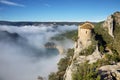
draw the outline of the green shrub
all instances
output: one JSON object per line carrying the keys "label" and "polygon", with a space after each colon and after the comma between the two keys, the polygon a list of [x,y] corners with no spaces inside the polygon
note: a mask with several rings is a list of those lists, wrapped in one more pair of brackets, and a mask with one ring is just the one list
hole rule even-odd
{"label": "green shrub", "polygon": [[73,56],[74,54],[74,48],[70,49],[69,48],[66,55],[68,58]]}
{"label": "green shrub", "polygon": [[109,45],[110,49],[112,46],[114,45],[112,45],[114,40],[113,39],[108,33],[108,32],[107,28],[103,28],[102,25],[103,23],[102,22],[97,24],[96,23],[94,30],[96,35],[95,38],[98,42],[98,47],[100,51],[100,52],[104,52],[106,46]]}
{"label": "green shrub", "polygon": [[84,56],[91,55],[93,53],[96,47],[95,45],[91,45],[86,49],[82,50],[79,54],[80,55],[86,55]]}
{"label": "green shrub", "polygon": [[81,64],[77,67],[77,71],[72,74],[72,76],[73,80],[100,80],[101,78],[98,74],[98,72],[96,68],[97,67],[92,64],[88,64],[87,62],[82,64]]}
{"label": "green shrub", "polygon": [[69,59],[67,58],[61,58],[58,64],[58,70],[61,71],[65,71],[68,65]]}
{"label": "green shrub", "polygon": [[99,47],[100,52],[104,52],[104,48],[101,44]]}
{"label": "green shrub", "polygon": [[51,74],[50,72],[49,79],[50,80],[59,80],[56,74],[57,73],[52,72]]}
{"label": "green shrub", "polygon": [[66,69],[70,63],[70,57],[73,57],[74,51],[74,49],[68,49],[66,56],[66,57],[60,59],[60,61],[58,63],[58,71],[55,73],[51,73],[49,76],[49,80],[63,80],[63,77],[65,73]]}
{"label": "green shrub", "polygon": [[108,62],[112,64],[111,62],[119,62],[120,60],[120,55],[116,50],[112,50],[113,54],[106,54],[105,57],[108,61]]}

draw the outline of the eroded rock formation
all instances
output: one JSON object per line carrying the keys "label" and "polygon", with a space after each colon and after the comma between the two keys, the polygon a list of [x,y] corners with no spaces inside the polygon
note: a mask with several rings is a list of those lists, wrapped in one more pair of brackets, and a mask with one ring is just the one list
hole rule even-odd
{"label": "eroded rock formation", "polygon": [[110,34],[113,38],[114,37],[113,32],[113,26],[114,28],[113,23],[113,16],[111,14],[104,23],[103,26],[104,28],[105,26],[108,30],[109,36]]}
{"label": "eroded rock formation", "polygon": [[94,27],[94,25],[91,25],[93,24],[87,22],[87,23],[84,24],[79,26],[78,33],[78,39],[76,43],[75,41],[75,49],[73,50],[75,50],[72,62],[71,61],[71,66],[70,64],[66,70],[64,77],[65,80],[72,80],[72,73],[76,71],[77,71],[77,65],[86,62],[84,61],[89,61],[90,64],[96,62],[97,60],[102,58],[101,53],[99,51],[97,45],[96,48],[92,54],[93,55],[83,56],[79,55],[80,52],[85,49],[92,44],[92,31]]}

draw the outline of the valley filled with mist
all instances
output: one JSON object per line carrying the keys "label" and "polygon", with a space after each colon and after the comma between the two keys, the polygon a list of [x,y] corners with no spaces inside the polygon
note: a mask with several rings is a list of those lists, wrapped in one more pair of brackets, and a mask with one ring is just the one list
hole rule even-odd
{"label": "valley filled with mist", "polygon": [[0,80],[120,80],[120,5],[120,0],[92,0],[94,1],[86,0],[0,0]]}
{"label": "valley filled with mist", "polygon": [[65,49],[65,51],[69,48],[73,48],[74,44],[74,41],[64,36],[61,37],[65,37],[60,40],[54,39],[56,35],[60,35],[67,32],[75,30],[77,30],[77,26],[75,25],[53,25],[55,24],[49,25],[41,24],[36,26],[34,25],[24,25],[20,26],[6,25],[0,25],[0,80],[37,80],[38,76],[42,76],[44,79],[48,79],[48,75],[52,72],[57,71],[57,64],[60,59],[60,58],[64,56],[64,51],[61,55],[59,51],[60,48],[46,48],[45,45],[47,43],[53,43],[57,46],[59,46],[62,48],[60,49]]}

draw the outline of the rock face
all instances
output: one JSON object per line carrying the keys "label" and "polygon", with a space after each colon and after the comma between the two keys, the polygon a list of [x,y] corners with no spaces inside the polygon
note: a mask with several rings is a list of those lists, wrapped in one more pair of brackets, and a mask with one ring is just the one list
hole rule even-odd
{"label": "rock face", "polygon": [[115,12],[113,15],[114,20],[116,24],[120,25],[120,12]]}
{"label": "rock face", "polygon": [[[79,26],[78,29],[78,38],[76,42],[75,43],[74,50],[74,54],[71,62],[68,66],[64,75],[64,80],[72,80],[72,75],[74,72],[75,74],[78,68],[78,65],[82,65],[81,64],[86,62],[87,61],[89,62],[87,63],[94,65],[93,62],[94,64],[97,60],[99,63],[98,59],[102,61],[102,59],[105,59],[106,54],[112,55],[115,56],[112,54],[116,53],[115,54],[117,53],[113,51],[112,50],[109,46],[104,46],[102,45],[102,47],[100,45],[95,44],[96,46],[97,47],[92,50],[95,50],[91,52],[91,55],[89,55],[85,56],[84,53],[86,53],[88,48],[89,50],[93,48],[89,48],[92,44],[94,47],[94,43],[91,42],[95,41],[94,42],[97,40],[94,41],[92,37],[93,37],[92,32],[94,30],[94,26],[90,23],[88,23],[88,22],[84,24]],[[104,32],[107,30],[109,35],[107,35],[107,36],[111,35],[109,36],[113,37],[113,44],[111,45],[115,46],[114,45],[119,45],[119,40],[120,38],[117,36],[120,36],[120,34],[118,34],[120,29],[119,24],[120,26],[120,12],[115,12],[115,13],[109,16],[105,21],[102,26],[102,27],[105,31]],[[120,80],[120,65],[119,61],[118,64],[116,61],[116,65],[113,61],[113,63],[111,63],[115,65],[108,65],[104,64],[99,68],[99,67],[95,69],[99,69],[99,70],[98,74],[100,75],[102,79],[100,80]],[[99,51],[103,47],[107,51],[109,52],[107,52]],[[116,47],[118,48],[115,47],[116,51],[119,53],[119,46]],[[99,33],[101,34],[99,35],[103,35],[102,36],[107,38],[106,35]],[[98,36],[96,32],[95,38],[97,36]],[[88,50],[88,54],[90,51]],[[112,41],[110,42],[111,44],[112,42]],[[99,50],[98,50],[98,46],[99,48]],[[118,54],[117,56],[119,56]],[[84,55],[81,55],[82,54]],[[104,60],[103,61],[104,63]]]}
{"label": "rock face", "polygon": [[92,55],[87,56],[87,62],[88,60],[90,64],[96,62],[97,60],[102,58],[102,56],[98,49],[98,46],[96,44],[96,50],[94,51]]}
{"label": "rock face", "polygon": [[104,27],[108,29],[109,36],[110,34],[114,39],[114,34],[113,33],[115,25],[114,27],[115,23],[116,24],[120,25],[120,12],[115,12],[115,13],[111,15],[108,17],[107,18],[103,24],[103,28]]}
{"label": "rock face", "polygon": [[100,71],[105,71],[111,73],[111,76],[115,77],[117,80],[120,80],[120,63],[118,63],[114,65],[106,65],[99,68]]}
{"label": "rock face", "polygon": [[114,37],[113,32],[113,16],[111,14],[111,17],[110,15],[104,23],[103,26],[104,27],[108,28],[108,32],[110,36],[111,35],[113,37]]}
{"label": "rock face", "polygon": [[99,53],[97,46],[96,49],[93,53],[92,55],[84,56],[79,55],[80,52],[84,49],[85,49],[92,44],[91,37],[92,39],[92,31],[94,27],[91,23],[86,23],[84,24],[80,26],[79,25],[78,32],[78,39],[76,43],[75,41],[74,55],[71,63],[67,68],[64,76],[64,80],[72,80],[72,73],[76,71],[77,71],[77,65],[82,63],[86,61],[89,61],[89,63],[93,63],[97,61],[97,60],[102,58],[100,52]]}
{"label": "rock face", "polygon": [[[72,80],[72,73],[76,71],[77,71],[77,65],[83,63],[87,61],[89,61],[89,64],[96,62],[97,60],[102,58],[102,56],[100,52],[99,52],[97,48],[96,49],[93,53],[92,55],[84,56],[77,56],[77,58],[74,58],[70,66],[68,66],[68,69],[67,67],[66,72],[64,76],[64,80]],[[75,54],[76,54],[76,53],[75,52]],[[75,60],[74,61],[74,59],[75,59]]]}

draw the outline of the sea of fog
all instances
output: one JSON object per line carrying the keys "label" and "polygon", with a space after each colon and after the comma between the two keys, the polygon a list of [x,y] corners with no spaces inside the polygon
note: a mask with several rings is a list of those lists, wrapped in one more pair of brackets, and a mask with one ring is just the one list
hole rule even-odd
{"label": "sea of fog", "polygon": [[[40,76],[44,77],[47,80],[48,76],[51,72],[57,71],[57,64],[60,59],[63,56],[61,55],[60,55],[57,49],[46,49],[44,46],[44,44],[52,40],[49,39],[57,34],[60,34],[64,32],[77,29],[77,26],[74,25],[70,26],[59,26],[55,27],[54,25],[50,26],[43,25],[39,26],[16,26],[0,25],[0,80],[37,80],[37,77]],[[63,48],[72,48],[73,46],[73,41],[66,38],[63,42],[55,41],[57,44],[58,45],[62,45]]]}

